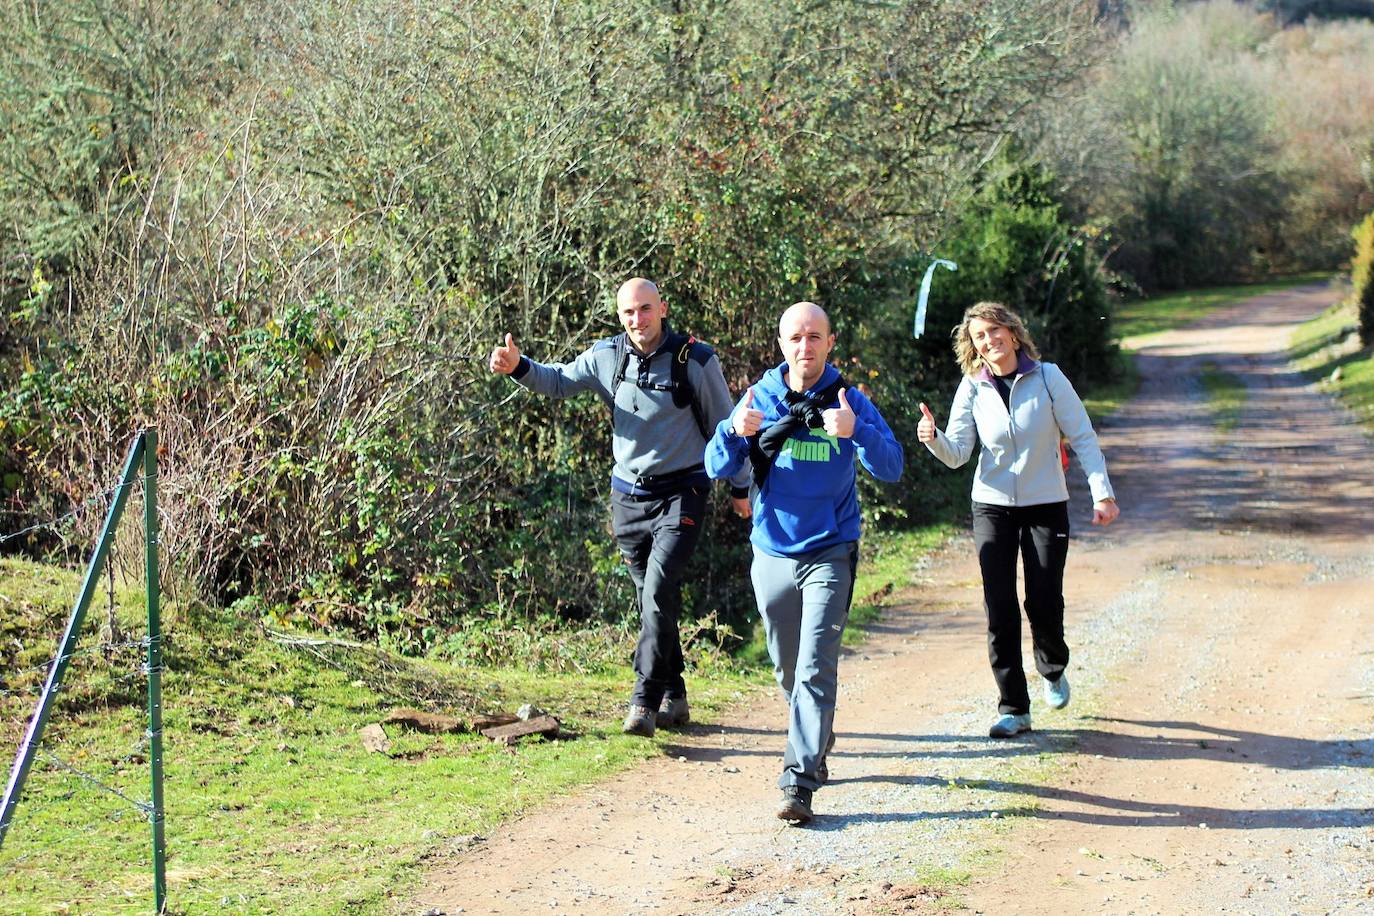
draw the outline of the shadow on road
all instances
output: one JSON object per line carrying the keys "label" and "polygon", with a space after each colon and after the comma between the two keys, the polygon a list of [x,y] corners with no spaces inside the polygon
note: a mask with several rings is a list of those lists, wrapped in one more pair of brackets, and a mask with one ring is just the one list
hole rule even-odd
{"label": "shadow on road", "polygon": [[[1094,825],[1166,828],[1191,827],[1214,829],[1319,829],[1335,827],[1364,827],[1374,824],[1374,810],[1363,808],[1227,808],[1216,806],[1152,802],[1017,782],[984,779],[959,783],[952,777],[932,775],[928,776],[869,776],[854,782],[875,782],[936,788],[958,785],[963,789],[1014,796],[1012,805],[955,811],[885,812],[879,814],[819,815],[810,828],[825,831],[840,831],[868,823],[902,823],[936,820],[966,820],[997,817],[1029,817],[1048,820],[1063,820]],[[1057,803],[1050,810],[1028,799]],[[1061,804],[1076,806],[1067,810],[1056,805]]]}

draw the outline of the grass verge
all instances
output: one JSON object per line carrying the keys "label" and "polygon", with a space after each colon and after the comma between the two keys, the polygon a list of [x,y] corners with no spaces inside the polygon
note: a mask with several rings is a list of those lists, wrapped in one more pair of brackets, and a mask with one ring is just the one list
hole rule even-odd
{"label": "grass verge", "polygon": [[[628,669],[555,676],[517,668],[470,668],[391,657],[359,646],[279,643],[254,622],[212,609],[168,607],[164,710],[169,904],[174,912],[370,913],[387,911],[393,894],[403,898],[421,863],[548,799],[660,753],[661,743],[623,737],[617,727],[631,675]],[[61,766],[77,770],[137,802],[149,797],[139,650],[98,648],[119,641],[97,634],[108,612],[93,608],[84,652],[74,660],[43,744],[46,755],[35,765],[0,856],[0,900],[14,913],[147,911],[151,904],[150,828],[137,807]],[[77,572],[8,559],[0,562],[0,597],[5,607],[4,680],[0,694],[6,748],[17,748],[79,583]],[[418,706],[462,716],[477,712],[510,711],[529,701],[560,717],[569,740],[527,741],[508,749],[473,734],[422,734],[386,728],[391,748],[385,754],[365,750],[358,731],[398,706]],[[696,717],[706,722],[764,680],[762,672],[724,663],[689,677]],[[136,639],[142,591],[121,587],[116,598],[116,628]]]}
{"label": "grass verge", "polygon": [[1329,281],[1333,275],[1329,272],[1312,272],[1275,279],[1261,283],[1239,286],[1215,287],[1177,292],[1122,303],[1115,312],[1114,323],[1117,332],[1123,340],[1130,338],[1172,329],[1200,319],[1217,309],[1251,297],[1306,284]]}
{"label": "grass verge", "polygon": [[1296,329],[1290,345],[1290,355],[1296,365],[1307,375],[1333,394],[1355,414],[1365,428],[1374,431],[1374,351],[1360,347],[1358,336],[1358,316],[1354,303],[1346,300]]}
{"label": "grass verge", "polygon": [[1202,364],[1201,382],[1214,417],[1217,431],[1221,433],[1230,433],[1237,424],[1246,400],[1246,389],[1244,383],[1237,376],[1220,370],[1215,362],[1208,361]]}
{"label": "grass verge", "polygon": [[921,558],[936,549],[956,532],[954,523],[946,522],[910,531],[875,533],[864,540],[860,569],[855,584],[855,599],[843,638],[844,645],[860,644],[866,636],[863,628],[878,622],[892,595],[911,583],[913,571]]}

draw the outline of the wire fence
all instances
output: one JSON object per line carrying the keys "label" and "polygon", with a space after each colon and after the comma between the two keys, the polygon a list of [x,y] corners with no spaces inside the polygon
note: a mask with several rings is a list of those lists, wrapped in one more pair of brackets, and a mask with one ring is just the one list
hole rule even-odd
{"label": "wire fence", "polygon": [[[10,533],[0,534],[0,545],[16,539],[49,530],[56,531],[65,523],[74,520],[94,506],[102,505],[107,512],[113,497],[121,491],[137,485],[142,486],[146,485],[149,479],[149,475],[141,475],[133,480],[119,483],[105,490],[91,495],[63,514],[49,520],[35,523]],[[0,509],[0,512],[11,514],[26,514],[22,510]]]}
{"label": "wire fence", "polygon": [[[11,668],[0,678],[0,709],[11,724],[33,695],[38,698],[14,762],[0,812],[0,847],[15,821],[29,772],[37,761],[54,774],[65,774],[125,803],[153,825],[153,883],[157,912],[165,909],[165,848],[163,838],[161,686],[163,641],[160,622],[159,532],[156,501],[156,433],[146,429],[132,442],[120,483],[94,494],[63,514],[0,535],[0,545],[47,531],[55,532],[103,503],[106,519],[91,553],[84,578],[56,654],[41,663]],[[50,716],[59,709],[59,694],[76,694],[71,677],[64,692],[63,681],[75,662],[88,662],[72,670],[83,668],[90,684],[87,693],[110,699],[136,680],[146,681],[147,727],[132,748],[110,760],[108,771],[58,755],[53,747],[44,743],[44,731]],[[114,536],[131,488],[141,485],[144,496],[144,574],[147,632],[140,638],[123,638],[116,592]],[[82,622],[98,589],[101,572],[105,574],[106,631],[97,631],[95,642],[82,641]],[[116,784],[130,763],[152,765],[151,798],[143,800]],[[25,804],[30,813],[55,804],[50,786],[45,786],[46,805]],[[24,645],[15,639],[17,652],[11,653],[17,662]]]}

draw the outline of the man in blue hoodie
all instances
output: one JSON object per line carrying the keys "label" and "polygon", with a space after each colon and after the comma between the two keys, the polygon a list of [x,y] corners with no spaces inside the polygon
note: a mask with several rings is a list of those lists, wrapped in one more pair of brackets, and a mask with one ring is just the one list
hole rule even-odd
{"label": "man in blue hoodie", "polygon": [[862,392],[847,388],[839,372],[826,361],[836,341],[827,314],[813,302],[799,302],[786,309],[779,323],[779,344],[785,360],[750,388],[730,416],[719,423],[705,451],[706,472],[713,478],[729,477],[752,463],[752,580],[778,682],[789,704],[788,737],[779,784],[783,794],[777,817],[796,824],[811,820],[812,793],[829,777],[825,759],[832,743],[841,637],[851,604],[861,520],[856,489],[856,460],[880,481],[895,482],[901,475],[905,453],[879,412]]}

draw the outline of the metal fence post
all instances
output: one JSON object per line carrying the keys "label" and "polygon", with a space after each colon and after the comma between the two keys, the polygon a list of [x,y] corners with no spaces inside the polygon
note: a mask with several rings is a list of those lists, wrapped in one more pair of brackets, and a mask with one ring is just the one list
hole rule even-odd
{"label": "metal fence post", "polygon": [[2,845],[58,692],[72,652],[76,645],[84,617],[97,587],[100,574],[106,560],[115,529],[127,500],[129,488],[136,479],[144,454],[145,435],[140,433],[131,447],[120,482],[115,490],[107,516],[72,612],[57,655],[51,668],[37,707],[28,727],[10,775],[0,816],[0,845]]}
{"label": "metal fence post", "polygon": [[154,885],[156,913],[164,913],[166,902],[161,685],[162,657],[160,615],[159,523],[157,512],[157,430],[149,429],[144,432],[144,477],[146,569],[146,602],[148,622],[147,667],[148,734],[151,775],[152,810],[150,816],[152,828]]}

